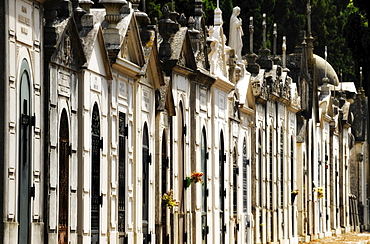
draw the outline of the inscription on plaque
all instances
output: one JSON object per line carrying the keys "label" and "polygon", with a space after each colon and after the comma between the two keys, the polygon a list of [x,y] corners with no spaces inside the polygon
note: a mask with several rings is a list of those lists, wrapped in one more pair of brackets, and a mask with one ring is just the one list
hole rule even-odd
{"label": "inscription on plaque", "polygon": [[68,97],[70,96],[70,86],[69,82],[70,80],[70,76],[67,74],[60,72],[58,76],[58,94],[61,95]]}
{"label": "inscription on plaque", "polygon": [[97,76],[93,75],[92,74],[91,81],[91,88],[90,86],[91,90],[93,90],[99,92],[101,91],[101,78]]}
{"label": "inscription on plaque", "polygon": [[118,86],[118,88],[119,96],[125,98],[127,97],[127,85],[125,81],[120,80]]}
{"label": "inscription on plaque", "polygon": [[200,95],[199,93],[200,99],[199,97],[200,101],[200,105],[201,109],[206,109],[207,101],[207,90],[204,88],[200,88]]}
{"label": "inscription on plaque", "polygon": [[29,4],[25,2],[19,1],[17,1],[16,12],[16,16],[17,24],[16,22],[17,39],[27,44],[31,45],[33,44],[32,39],[32,6]]}
{"label": "inscription on plaque", "polygon": [[142,109],[145,111],[149,111],[150,95],[151,94],[147,91],[143,91]]}
{"label": "inscription on plaque", "polygon": [[290,126],[293,127],[295,126],[295,118],[296,120],[295,114],[291,113],[290,114]]}
{"label": "inscription on plaque", "polygon": [[219,95],[219,115],[220,117],[224,117],[225,107],[225,98],[220,92]]}

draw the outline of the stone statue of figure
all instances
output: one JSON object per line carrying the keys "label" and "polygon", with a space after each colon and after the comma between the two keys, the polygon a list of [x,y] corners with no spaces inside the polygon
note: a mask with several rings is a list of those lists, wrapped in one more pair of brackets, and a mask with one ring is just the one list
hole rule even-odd
{"label": "stone statue of figure", "polygon": [[238,7],[234,7],[232,15],[230,19],[230,23],[229,42],[229,46],[235,50],[235,54],[237,55],[237,62],[241,64],[242,58],[241,53],[243,44],[242,41],[243,32],[242,27],[242,20],[238,17],[240,13],[240,8]]}

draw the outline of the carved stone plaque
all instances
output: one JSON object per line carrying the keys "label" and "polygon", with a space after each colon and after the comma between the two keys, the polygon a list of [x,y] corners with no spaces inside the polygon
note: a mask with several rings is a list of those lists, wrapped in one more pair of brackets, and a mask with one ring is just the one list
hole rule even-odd
{"label": "carved stone plaque", "polygon": [[29,45],[33,45],[32,36],[33,38],[32,29],[32,5],[26,2],[22,1],[17,1],[16,12],[16,34],[17,40],[21,41]]}
{"label": "carved stone plaque", "polygon": [[70,75],[62,72],[59,72],[58,77],[58,94],[64,96],[69,97],[70,95]]}
{"label": "carved stone plaque", "polygon": [[150,92],[145,90],[143,90],[142,97],[142,110],[149,112],[150,110],[149,111],[150,106],[149,108],[150,104]]}
{"label": "carved stone plaque", "polygon": [[207,91],[206,89],[201,87],[199,91],[199,92],[200,108],[202,109],[206,109],[207,101]]}

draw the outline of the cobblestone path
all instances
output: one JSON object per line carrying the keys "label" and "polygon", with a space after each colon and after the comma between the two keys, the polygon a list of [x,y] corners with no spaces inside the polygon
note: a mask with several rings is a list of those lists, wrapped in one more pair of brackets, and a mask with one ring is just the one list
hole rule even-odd
{"label": "cobblestone path", "polygon": [[368,232],[360,233],[353,232],[349,233],[320,239],[309,242],[309,244],[326,244],[330,243],[347,244],[370,244],[370,233]]}

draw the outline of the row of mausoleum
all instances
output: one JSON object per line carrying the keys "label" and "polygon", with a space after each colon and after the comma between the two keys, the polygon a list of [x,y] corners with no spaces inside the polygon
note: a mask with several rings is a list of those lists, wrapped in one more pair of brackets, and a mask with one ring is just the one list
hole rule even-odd
{"label": "row of mausoleum", "polygon": [[[194,16],[179,15],[166,4],[162,9],[163,17],[155,23],[140,8],[139,0],[5,0],[0,3],[0,15],[2,35],[0,53],[4,60],[1,64],[0,111],[0,171],[2,175],[0,194],[0,243],[164,243],[221,243],[297,243],[348,232],[369,229],[369,184],[367,99],[362,87],[358,88],[351,82],[343,82],[325,57],[315,55],[310,25],[293,53],[286,52],[286,38],[277,33],[275,24],[272,36],[273,53],[267,48],[266,15],[256,27],[251,16],[247,33],[243,33],[239,7],[234,7],[229,26],[224,26],[222,12],[217,3],[212,26],[205,26],[202,0],[195,0]],[[263,28],[261,50],[253,50],[254,28]],[[249,36],[249,53],[242,53],[243,35]],[[276,47],[278,37],[283,40],[281,49]],[[229,38],[224,33],[224,28],[229,28]]]}

